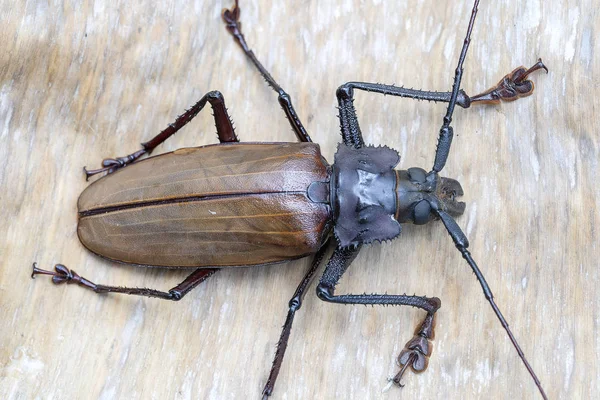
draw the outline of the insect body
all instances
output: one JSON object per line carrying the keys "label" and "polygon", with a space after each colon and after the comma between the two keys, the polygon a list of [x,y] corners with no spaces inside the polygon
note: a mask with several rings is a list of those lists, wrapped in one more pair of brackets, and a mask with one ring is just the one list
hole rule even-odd
{"label": "insect body", "polygon": [[[334,248],[317,287],[317,295],[324,301],[342,304],[409,305],[425,310],[426,315],[398,357],[401,370],[391,381],[399,385],[405,370],[423,371],[427,367],[434,330],[434,317],[441,303],[436,297],[378,294],[335,294],[335,286],[364,244],[394,239],[399,235],[403,223],[423,224],[440,219],[458,249],[477,277],[488,300],[544,398],[545,393],[496,304],[491,291],[468,249],[468,240],[454,219],[464,212],[465,204],[455,199],[464,193],[457,180],[439,177],[450,151],[453,134],[451,123],[455,105],[466,108],[474,104],[513,100],[533,93],[533,83],[526,78],[534,71],[546,68],[540,60],[529,69],[521,67],[506,76],[493,88],[476,96],[468,96],[460,87],[464,61],[479,2],[475,0],[451,92],[430,92],[372,83],[347,82],[337,92],[343,142],[339,145],[332,165],[327,162],[302,125],[289,96],[275,81],[249,48],[241,31],[240,12],[237,2],[232,9],[223,11],[223,18],[229,31],[275,92],[300,143],[239,143],[220,92],[210,92],[163,131],[131,155],[103,160],[103,168],[86,172],[88,177],[103,172],[109,174],[88,187],[79,198],[79,238],[88,249],[106,258],[125,263],[173,268],[195,268],[190,276],[167,292],[151,289],[108,286],[93,283],[60,264],[51,272],[34,267],[33,274],[52,274],[54,283],[75,283],[100,293],[115,292],[177,300],[221,268],[260,265],[314,255],[313,263],[292,298],[271,371],[263,392],[264,399],[271,395],[285,352],[295,314],[327,251]],[[400,158],[394,149],[365,145],[353,104],[355,90],[449,103],[441,128],[433,168],[428,172],[420,168],[395,170]],[[213,109],[220,144],[180,150],[136,162],[194,118],[208,101]]]}

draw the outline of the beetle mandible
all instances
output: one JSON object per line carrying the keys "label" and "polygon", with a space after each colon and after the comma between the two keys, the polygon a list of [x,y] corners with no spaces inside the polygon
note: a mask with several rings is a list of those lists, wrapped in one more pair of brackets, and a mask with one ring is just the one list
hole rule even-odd
{"label": "beetle mandible", "polygon": [[[300,143],[239,143],[220,91],[211,91],[139,150],[127,156],[105,159],[100,169],[85,171],[87,177],[106,172],[106,176],[91,184],[78,199],[78,236],[85,247],[104,258],[130,264],[171,268],[196,268],[183,282],[166,292],[152,289],[109,286],[93,283],[59,263],[52,272],[41,269],[34,263],[32,277],[37,274],[52,275],[53,283],[74,283],[99,293],[120,293],[178,300],[221,268],[264,265],[314,255],[313,262],[292,297],[269,377],[262,393],[264,399],[271,395],[283,360],[295,313],[301,307],[303,297],[329,249],[334,248],[315,291],[321,300],[337,304],[408,305],[423,309],[427,314],[397,358],[401,369],[391,381],[401,387],[401,378],[409,367],[417,373],[426,369],[431,351],[435,314],[442,304],[437,297],[378,294],[334,294],[336,285],[364,244],[390,240],[399,236],[402,223],[424,224],[439,219],[479,281],[486,297],[544,398],[544,390],[497,306],[490,289],[468,249],[469,242],[454,218],[463,214],[466,204],[455,199],[464,193],[457,180],[439,176],[448,158],[453,136],[452,117],[456,105],[467,109],[472,105],[514,100],[531,94],[535,86],[527,77],[534,71],[546,68],[540,59],[530,68],[519,67],[504,77],[497,85],[476,96],[468,96],[460,87],[464,63],[479,3],[475,0],[455,74],[452,90],[448,92],[433,92],[373,83],[347,82],[336,91],[343,142],[339,145],[332,164],[327,163],[301,123],[290,97],[263,66],[249,47],[241,31],[240,8],[237,0],[233,7],[221,13],[227,29],[275,93]],[[421,168],[395,170],[400,158],[395,149],[368,146],[364,142],[353,104],[355,90],[449,103],[439,133],[433,168],[428,172]],[[139,161],[195,117],[208,102],[212,108],[220,144],[184,149]],[[155,250],[168,246],[169,254]]]}

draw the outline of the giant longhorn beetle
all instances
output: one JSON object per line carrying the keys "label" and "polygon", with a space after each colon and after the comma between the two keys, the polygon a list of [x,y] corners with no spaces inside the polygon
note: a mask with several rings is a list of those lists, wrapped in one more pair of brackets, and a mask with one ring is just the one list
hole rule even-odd
{"label": "giant longhorn beetle", "polygon": [[[101,169],[86,171],[87,177],[104,172],[109,175],[93,183],[80,195],[78,234],[81,241],[89,250],[108,259],[132,264],[162,267],[197,268],[183,282],[167,292],[150,289],[118,287],[95,284],[59,263],[52,272],[33,267],[33,274],[52,274],[54,283],[75,283],[99,293],[115,292],[177,300],[221,268],[270,264],[314,254],[313,262],[289,303],[289,310],[278,344],[271,371],[263,392],[263,399],[271,395],[283,360],[295,313],[301,307],[303,296],[330,247],[334,248],[316,290],[319,299],[336,304],[407,305],[426,311],[425,317],[398,357],[401,369],[391,381],[399,385],[408,367],[417,372],[426,369],[431,350],[435,314],[441,304],[437,297],[378,294],[334,294],[336,285],[364,244],[396,238],[400,233],[402,223],[424,224],[440,219],[456,246],[477,277],[485,295],[542,395],[546,397],[541,385],[494,300],[491,290],[468,250],[469,242],[454,218],[463,214],[466,204],[455,199],[464,193],[457,180],[438,176],[446,164],[453,136],[452,117],[456,105],[467,108],[476,103],[496,103],[513,100],[531,94],[535,86],[526,78],[534,71],[546,68],[540,59],[529,69],[521,67],[508,74],[495,87],[475,96],[468,96],[460,87],[463,67],[479,2],[475,1],[450,92],[431,92],[373,83],[347,82],[336,91],[343,142],[339,146],[332,166],[327,163],[301,123],[289,96],[257,59],[241,32],[240,9],[236,0],[234,7],[221,13],[228,31],[274,91],[300,143],[239,143],[221,94],[216,91],[210,92],[139,150],[127,156],[103,160]],[[433,166],[429,172],[419,168],[395,170],[400,155],[392,148],[365,146],[353,103],[355,90],[448,103],[440,131]],[[136,162],[143,155],[148,154],[197,115],[208,102],[212,106],[220,144],[181,150]]]}

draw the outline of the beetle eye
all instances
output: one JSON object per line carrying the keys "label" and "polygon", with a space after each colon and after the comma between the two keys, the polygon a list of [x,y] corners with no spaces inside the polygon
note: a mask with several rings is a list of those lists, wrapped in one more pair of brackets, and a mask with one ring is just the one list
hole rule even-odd
{"label": "beetle eye", "polygon": [[426,171],[421,168],[415,167],[407,169],[411,180],[414,182],[424,183],[426,180],[427,175]]}
{"label": "beetle eye", "polygon": [[426,224],[430,219],[431,206],[427,200],[421,200],[415,207],[413,211],[413,220],[414,224],[419,225]]}

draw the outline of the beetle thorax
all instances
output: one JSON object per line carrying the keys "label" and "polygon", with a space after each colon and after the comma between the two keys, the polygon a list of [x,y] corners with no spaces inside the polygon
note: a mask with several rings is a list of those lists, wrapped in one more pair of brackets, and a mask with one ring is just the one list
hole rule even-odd
{"label": "beetle thorax", "polygon": [[341,246],[352,246],[375,241],[383,241],[395,238],[400,232],[400,225],[395,218],[396,210],[396,174],[394,168],[401,159],[395,150],[385,147],[377,147],[367,146],[357,149],[340,143],[334,160],[331,189],[332,193],[335,225],[334,231],[336,238]]}
{"label": "beetle thorax", "polygon": [[334,233],[339,244],[343,247],[393,239],[398,236],[401,230],[400,223],[424,224],[435,219],[432,208],[442,209],[455,217],[464,213],[465,203],[455,201],[455,197],[464,194],[460,185],[455,179],[441,178],[436,172],[426,173],[422,168],[411,168],[407,170],[394,170],[400,159],[396,151],[387,147],[377,147],[367,146],[357,149],[340,143],[335,156],[332,174],[331,195],[334,214]]}

